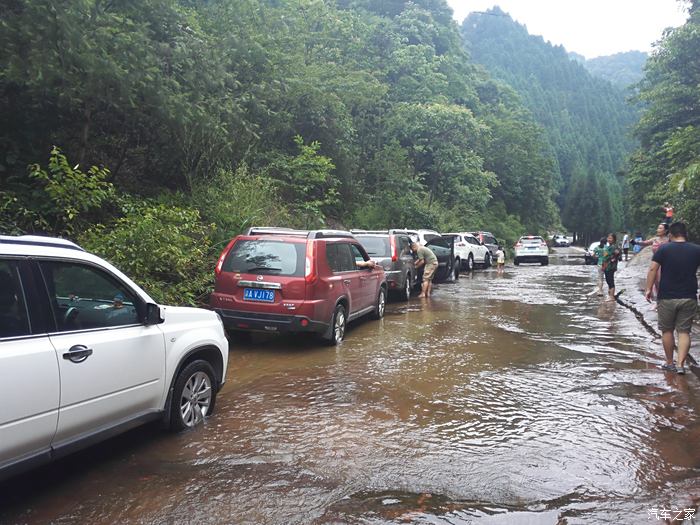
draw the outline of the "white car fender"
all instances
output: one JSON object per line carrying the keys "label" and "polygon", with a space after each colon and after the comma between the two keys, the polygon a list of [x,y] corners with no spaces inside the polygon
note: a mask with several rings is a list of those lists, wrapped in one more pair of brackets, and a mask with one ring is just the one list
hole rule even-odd
{"label": "white car fender", "polygon": [[[176,374],[182,362],[195,351],[208,347],[217,349],[221,355],[222,367],[221,386],[225,381],[229,345],[222,325],[215,312],[194,308],[161,306],[165,320],[160,326],[164,333],[166,353],[166,364],[165,369],[167,381],[161,405],[164,406],[168,395],[176,379]],[[169,324],[169,320],[174,321],[178,320]]]}

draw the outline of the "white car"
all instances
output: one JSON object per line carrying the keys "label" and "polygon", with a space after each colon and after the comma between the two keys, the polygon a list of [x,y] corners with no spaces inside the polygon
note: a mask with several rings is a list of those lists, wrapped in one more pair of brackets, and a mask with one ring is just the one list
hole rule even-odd
{"label": "white car", "polygon": [[441,234],[436,231],[427,229],[419,229],[415,230],[403,229],[392,229],[388,232],[398,234],[405,234],[409,236],[412,241],[418,241],[421,245],[425,246],[428,242],[434,239],[441,237]]}
{"label": "white car", "polygon": [[571,246],[571,242],[569,238],[564,235],[559,234],[552,236],[552,246],[557,247],[567,247]]}
{"label": "white car", "polygon": [[484,268],[490,267],[492,262],[490,250],[487,246],[481,244],[477,238],[470,233],[464,232],[459,232],[455,233],[444,233],[442,237],[452,237],[454,240],[455,257],[460,259],[461,265],[461,271],[472,271],[476,265],[480,265]]}
{"label": "white car", "polygon": [[0,383],[7,398],[0,413],[0,479],[41,463],[47,462],[151,420],[161,420],[174,430],[194,427],[213,412],[217,394],[225,380],[228,357],[228,344],[221,320],[215,312],[202,309],[159,305],[131,280],[113,266],[69,241],[54,238],[30,236],[16,237],[0,236]]}
{"label": "white car", "polygon": [[520,237],[514,248],[514,264],[518,265],[525,262],[538,262],[542,265],[548,265],[549,261],[549,250],[546,242],[542,237],[538,236],[529,235]]}

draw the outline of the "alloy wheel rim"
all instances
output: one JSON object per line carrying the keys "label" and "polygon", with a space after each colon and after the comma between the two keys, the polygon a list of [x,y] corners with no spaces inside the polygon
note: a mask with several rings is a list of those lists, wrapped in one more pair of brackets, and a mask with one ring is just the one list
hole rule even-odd
{"label": "alloy wheel rim", "polygon": [[410,298],[411,291],[410,276],[407,276],[406,280],[405,289],[405,294],[406,300],[409,300]]}
{"label": "alloy wheel rim", "polygon": [[201,422],[206,416],[209,410],[211,404],[212,392],[211,383],[208,375],[200,371],[193,374],[187,381],[183,390],[180,402],[182,420],[187,427],[193,427]]}
{"label": "alloy wheel rim", "polygon": [[334,327],[336,343],[342,341],[344,335],[345,325],[345,319],[343,311],[338,311],[336,315],[335,327]]}
{"label": "alloy wheel rim", "polygon": [[383,291],[380,293],[378,309],[379,317],[383,317],[385,308],[385,297]]}

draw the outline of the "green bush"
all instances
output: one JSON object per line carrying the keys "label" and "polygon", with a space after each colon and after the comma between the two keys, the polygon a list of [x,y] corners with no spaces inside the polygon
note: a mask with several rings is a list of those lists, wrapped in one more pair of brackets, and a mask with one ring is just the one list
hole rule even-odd
{"label": "green bush", "polygon": [[79,242],[88,250],[97,254],[111,262],[141,286],[159,303],[196,305],[204,302],[212,287],[215,258],[211,251],[211,234],[213,227],[202,223],[199,212],[195,209],[151,202],[139,203],[129,200],[125,216],[108,225],[97,225],[80,236]]}
{"label": "green bush", "polygon": [[234,172],[221,170],[215,178],[194,185],[191,197],[187,197],[189,203],[199,210],[204,220],[215,225],[212,239],[216,250],[250,226],[298,226],[292,218],[286,207],[282,204],[276,187],[273,181],[266,177],[250,173],[247,165],[242,165]]}

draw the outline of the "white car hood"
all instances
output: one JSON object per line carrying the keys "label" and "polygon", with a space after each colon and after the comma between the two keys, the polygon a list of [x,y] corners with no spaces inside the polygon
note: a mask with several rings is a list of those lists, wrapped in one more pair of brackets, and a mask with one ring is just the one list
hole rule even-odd
{"label": "white car hood", "polygon": [[201,308],[189,307],[183,307],[164,305],[159,305],[161,309],[166,322],[171,321],[177,322],[181,320],[186,321],[192,321],[217,320],[217,315],[215,312]]}

